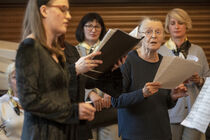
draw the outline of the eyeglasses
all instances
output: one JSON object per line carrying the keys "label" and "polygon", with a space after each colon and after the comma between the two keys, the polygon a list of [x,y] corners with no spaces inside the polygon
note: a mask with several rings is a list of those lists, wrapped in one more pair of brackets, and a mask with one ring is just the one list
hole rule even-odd
{"label": "eyeglasses", "polygon": [[152,36],[153,32],[154,33],[157,35],[161,35],[162,33],[162,31],[158,30],[147,30],[144,32],[140,32],[138,29],[138,33],[143,33],[147,36]]}
{"label": "eyeglasses", "polygon": [[65,7],[67,6],[59,5],[46,5],[49,7],[54,7],[59,9],[62,13],[66,15],[69,14],[70,14],[69,8]]}
{"label": "eyeglasses", "polygon": [[93,29],[94,27],[96,31],[100,31],[102,27],[99,25],[94,26],[91,24],[89,25],[84,25],[84,27],[86,27],[88,31],[92,31]]}

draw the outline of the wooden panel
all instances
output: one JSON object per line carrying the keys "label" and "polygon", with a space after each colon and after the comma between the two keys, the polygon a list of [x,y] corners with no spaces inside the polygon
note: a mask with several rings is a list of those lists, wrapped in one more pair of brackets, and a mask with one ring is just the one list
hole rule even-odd
{"label": "wooden panel", "polygon": [[[72,20],[71,20],[66,37],[66,39],[74,45],[78,43],[75,38],[75,31],[79,21],[83,15],[84,15],[88,12],[96,12],[100,14],[103,18],[108,29],[109,28],[119,28],[129,33],[140,21],[143,17],[148,16],[154,16],[160,18],[163,22],[166,15],[169,10],[177,7],[185,9],[190,15],[192,19],[193,23],[193,29],[188,33],[188,37],[192,43],[200,45],[204,50],[208,58],[208,62],[210,63],[210,4],[193,4],[189,3],[181,4],[158,4],[154,4],[111,4],[72,4],[70,9],[71,9]],[[15,41],[19,41],[20,39],[21,26],[24,13],[25,5],[10,6],[0,5],[0,40]],[[168,39],[169,35],[166,35],[166,39]]]}

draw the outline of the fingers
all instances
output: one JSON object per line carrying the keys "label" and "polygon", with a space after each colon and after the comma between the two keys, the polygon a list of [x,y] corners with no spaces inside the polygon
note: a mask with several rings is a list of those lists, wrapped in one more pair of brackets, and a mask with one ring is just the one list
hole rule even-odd
{"label": "fingers", "polygon": [[187,92],[187,87],[183,84],[181,84],[178,86],[173,90],[172,89],[171,97],[173,100],[177,100],[179,98],[188,96],[189,95],[185,92]]}
{"label": "fingers", "polygon": [[116,64],[114,64],[114,67],[113,65],[112,71],[116,70],[118,68],[123,64],[124,64],[127,57],[128,56],[124,56],[122,57],[118,60]]}
{"label": "fingers", "polygon": [[161,86],[159,82],[150,82],[146,83],[143,89],[143,95],[144,97],[148,97],[158,92],[158,91]]}
{"label": "fingers", "polygon": [[89,120],[90,121],[94,119],[94,114],[96,110],[93,106],[88,103],[79,103],[79,119],[82,120]]}
{"label": "fingers", "polygon": [[86,56],[87,59],[91,59],[95,57],[96,56],[100,55],[102,53],[99,51],[95,52],[94,52]]}
{"label": "fingers", "polygon": [[111,96],[107,94],[104,94],[103,103],[103,107],[106,108],[110,108],[111,104]]}
{"label": "fingers", "polygon": [[101,99],[93,102],[94,106],[96,109],[96,111],[101,111],[103,106],[103,100]]}

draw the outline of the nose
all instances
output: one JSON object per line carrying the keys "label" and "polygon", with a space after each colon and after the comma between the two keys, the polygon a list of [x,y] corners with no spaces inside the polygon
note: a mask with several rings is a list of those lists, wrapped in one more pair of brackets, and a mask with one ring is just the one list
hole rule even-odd
{"label": "nose", "polygon": [[154,37],[152,38],[156,37],[156,32],[154,30],[151,35],[151,37]]}
{"label": "nose", "polygon": [[175,25],[175,28],[178,28],[179,26],[179,24],[177,22]]}
{"label": "nose", "polygon": [[68,11],[66,15],[66,18],[70,21],[72,17],[69,11]]}
{"label": "nose", "polygon": [[93,27],[91,31],[94,32],[96,32],[96,27]]}

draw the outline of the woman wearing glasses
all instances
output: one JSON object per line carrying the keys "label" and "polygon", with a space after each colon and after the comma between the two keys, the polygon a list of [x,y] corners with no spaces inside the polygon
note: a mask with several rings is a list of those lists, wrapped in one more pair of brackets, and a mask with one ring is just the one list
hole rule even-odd
{"label": "woman wearing glasses", "polygon": [[122,137],[123,140],[171,140],[170,121],[169,123],[168,109],[173,107],[175,104],[178,97],[186,96],[185,92],[186,88],[182,85],[181,85],[172,91],[171,90],[161,89],[160,83],[156,82],[152,82],[155,76],[163,57],[156,52],[160,47],[163,41],[164,37],[164,31],[163,26],[160,20],[153,18],[144,18],[138,28],[138,36],[140,37],[145,36],[141,43],[137,45],[137,49],[132,51],[129,53],[125,63],[121,67],[123,75],[123,93],[117,98],[112,98],[112,105],[118,109],[118,117],[119,133]]}
{"label": "woman wearing glasses", "polygon": [[24,121],[22,135],[22,140],[77,140],[77,127],[80,120],[88,120],[90,121],[94,119],[95,108],[89,104],[84,102],[78,103],[71,103],[71,95],[76,93],[69,93],[69,89],[74,84],[69,81],[70,78],[90,70],[102,63],[100,60],[92,60],[91,58],[100,54],[100,52],[94,53],[79,59],[72,70],[71,76],[66,66],[66,60],[62,50],[62,45],[60,40],[63,40],[63,36],[66,32],[71,16],[69,12],[69,4],[68,0],[29,0],[26,11],[23,24],[23,29],[22,42],[20,43],[16,58],[16,64],[17,86],[21,105],[24,110]]}
{"label": "woman wearing glasses", "polygon": [[[117,113],[116,109],[112,108],[110,108],[111,106],[111,96],[103,92],[97,88],[93,88],[95,89],[86,90],[88,89],[85,90],[85,95],[84,100],[86,101],[91,100],[89,101],[93,102],[94,106],[96,109],[96,114],[94,122],[99,122],[96,120],[100,119],[97,117],[103,115],[102,121],[106,121],[104,124],[108,121],[106,118],[111,118],[106,115],[112,115],[114,119],[106,124],[106,127],[98,126],[96,127],[98,128],[93,130],[93,135],[96,140],[104,140],[111,139],[116,140],[120,139],[117,134],[118,127],[117,126]],[[84,15],[80,21],[78,26],[76,30],[76,38],[79,42],[79,43],[76,47],[81,57],[89,54],[93,52],[93,50],[97,47],[104,36],[106,32],[106,28],[104,24],[104,22],[102,18],[99,14],[95,13],[89,13],[85,15]],[[102,108],[106,108],[105,110]],[[83,126],[86,127],[88,126]]]}

